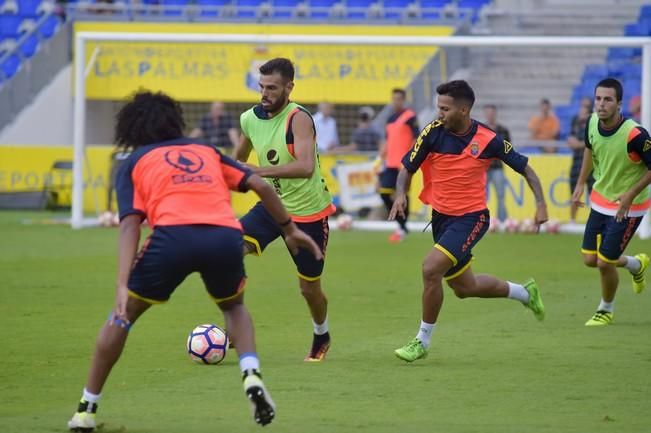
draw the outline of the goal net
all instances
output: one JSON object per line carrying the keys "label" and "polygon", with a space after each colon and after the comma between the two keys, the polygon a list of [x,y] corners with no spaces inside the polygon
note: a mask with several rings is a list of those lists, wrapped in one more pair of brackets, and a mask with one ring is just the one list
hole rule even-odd
{"label": "goal net", "polygon": [[[86,156],[90,144],[110,144],[113,115],[126,96],[141,88],[164,91],[183,103],[189,132],[207,118],[211,103],[220,100],[237,127],[238,114],[257,102],[257,67],[272,57],[287,57],[296,63],[296,86],[291,98],[316,113],[320,103],[332,103],[338,128],[338,146],[322,143],[321,167],[341,210],[369,220],[384,218],[381,208],[374,212],[375,178],[371,162],[378,151],[352,143],[353,132],[359,128],[363,111],[380,135],[391,112],[391,90],[399,87],[407,90],[407,102],[417,113],[421,128],[436,116],[434,90],[443,81],[459,78],[468,80],[477,94],[472,117],[485,122],[485,106],[497,107],[497,122],[509,129],[513,147],[529,155],[531,163],[541,177],[550,207],[550,217],[572,230],[571,217],[578,231],[588,212],[580,210],[572,218],[569,203],[573,151],[567,138],[573,135],[572,122],[585,97],[591,98],[597,80],[613,74],[623,82],[625,94],[622,109],[628,115],[639,116],[641,125],[651,129],[651,37],[555,37],[453,36],[453,28],[368,27],[367,31],[356,29],[303,28],[254,29],[247,33],[237,32],[225,25],[204,32],[202,26],[167,25],[164,32],[152,25],[140,25],[134,31],[125,24],[79,25],[74,35],[74,158],[71,226],[79,229],[104,209],[88,202],[98,194],[89,190],[97,183],[89,181],[89,171],[109,171],[104,167],[91,167]],[[534,215],[533,199],[522,179],[506,169],[503,201],[492,185],[488,191],[491,215],[501,217],[500,201],[510,218],[522,221]],[[528,120],[540,111],[541,100],[548,100],[560,126],[554,137],[534,138]],[[417,203],[418,180],[413,186],[411,207],[416,219],[426,220],[426,210]],[[236,209],[249,207],[253,198],[233,198]],[[643,237],[651,237],[651,223],[646,219],[639,231]],[[618,59],[619,51],[633,55]]]}

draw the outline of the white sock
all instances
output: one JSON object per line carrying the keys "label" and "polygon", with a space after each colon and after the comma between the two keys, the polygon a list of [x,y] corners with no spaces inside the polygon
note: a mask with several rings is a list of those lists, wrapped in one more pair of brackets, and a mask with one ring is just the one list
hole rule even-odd
{"label": "white sock", "polygon": [[82,399],[90,403],[97,403],[101,396],[101,392],[100,394],[96,394],[90,393],[85,387],[83,390]]}
{"label": "white sock", "polygon": [[640,261],[636,258],[631,256],[624,256],[628,262],[625,264],[625,268],[630,272],[634,274],[638,273],[641,269],[641,265]]}
{"label": "white sock", "polygon": [[318,335],[322,335],[328,332],[328,320],[327,315],[323,323],[319,324],[313,321],[314,330],[314,334]]}
{"label": "white sock", "polygon": [[605,302],[602,298],[598,307],[598,311],[606,311],[611,313],[614,312],[614,299],[611,303]]}
{"label": "white sock", "polygon": [[244,372],[247,370],[260,370],[260,363],[256,353],[252,352],[248,352],[240,355],[239,358],[239,363],[241,371]]}
{"label": "white sock", "polygon": [[529,301],[529,294],[525,287],[519,284],[514,283],[506,281],[509,287],[509,291],[507,296],[508,298],[517,300],[526,305]]}
{"label": "white sock", "polygon": [[425,348],[429,348],[431,338],[434,328],[436,324],[432,322],[432,324],[421,321],[419,331],[416,337],[422,343]]}

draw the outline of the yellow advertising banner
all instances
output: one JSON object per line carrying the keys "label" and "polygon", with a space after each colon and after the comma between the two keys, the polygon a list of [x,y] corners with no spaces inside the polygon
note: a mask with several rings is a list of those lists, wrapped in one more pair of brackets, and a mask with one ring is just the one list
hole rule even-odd
{"label": "yellow advertising banner", "polygon": [[[71,171],[52,169],[56,161],[70,161],[72,157],[72,147],[34,146],[0,146],[0,192],[39,191],[48,183],[64,192],[69,191],[72,184],[72,175]],[[530,157],[530,163],[540,177],[548,203],[550,218],[566,222],[569,218],[569,209],[570,201],[569,180],[570,156],[554,155],[536,155]],[[92,215],[97,210],[102,211],[106,210],[109,181],[110,158],[114,148],[107,146],[92,146],[87,149],[88,165],[84,175],[84,210]],[[535,207],[534,198],[522,176],[505,167],[506,183],[505,203],[509,217],[519,220],[533,218]],[[343,164],[355,164],[369,161],[369,157],[362,155],[322,155],[320,159],[322,173],[338,205],[340,198],[340,186],[337,180],[337,167]],[[425,219],[429,217],[430,210],[421,204],[418,197],[422,183],[422,179],[419,171],[412,182],[411,195],[411,205],[413,213]],[[232,202],[237,215],[242,215],[248,211],[258,199],[253,192],[244,194],[233,193]],[[493,217],[497,216],[497,205],[494,191],[491,187],[488,196],[489,208]],[[583,208],[578,215],[578,222],[584,222],[589,212]],[[253,154],[249,162],[256,164]]]}
{"label": "yellow advertising banner", "polygon": [[274,57],[289,57],[296,65],[296,88],[292,94],[293,98],[304,103],[316,103],[320,102],[385,104],[392,88],[406,86],[437,51],[437,47],[349,45],[318,45],[300,44],[300,35],[332,35],[441,36],[452,34],[454,28],[445,26],[353,26],[317,25],[233,24],[77,22],[74,31],[125,32],[150,33],[256,34],[265,35],[273,34],[297,35],[297,44],[188,43],[124,42],[89,42],[86,51],[86,63],[95,58],[87,78],[87,97],[91,99],[110,100],[121,100],[139,88],[161,90],[182,101],[197,101],[254,102],[258,100],[258,69],[261,64]]}

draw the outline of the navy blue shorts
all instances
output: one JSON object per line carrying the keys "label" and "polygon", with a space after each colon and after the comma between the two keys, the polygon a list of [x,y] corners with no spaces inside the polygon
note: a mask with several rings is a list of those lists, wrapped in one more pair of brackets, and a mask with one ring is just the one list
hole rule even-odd
{"label": "navy blue shorts", "polygon": [[380,188],[380,194],[391,194],[395,192],[399,170],[395,168],[386,168],[379,174]]}
{"label": "navy blue shorts", "polygon": [[156,227],[145,243],[138,255],[129,279],[128,286],[132,296],[150,303],[161,303],[167,301],[173,292],[190,273],[199,272],[210,295],[217,302],[229,299],[240,293],[244,289],[245,275],[243,260],[243,241],[242,234],[238,229],[208,225],[180,225],[178,226],[162,226]]}
{"label": "navy blue shorts", "polygon": [[469,267],[472,257],[471,250],[479,241],[488,230],[490,218],[488,209],[486,209],[481,211],[465,214],[461,216],[451,216],[432,211],[432,232],[436,248],[445,254],[452,261],[453,265],[445,274],[446,280],[453,279],[460,275]]}
{"label": "navy blue shorts", "polygon": [[596,254],[601,261],[612,263],[617,262],[620,257],[633,236],[643,217],[631,217],[623,219],[621,222],[617,222],[614,216],[608,216],[591,209],[586,225],[584,235],[581,253],[588,254]]}
{"label": "navy blue shorts", "polygon": [[[240,219],[244,232],[244,240],[255,246],[255,254],[259,256],[269,244],[279,237],[283,236],[281,229],[262,204],[258,202],[249,212]],[[308,281],[314,281],[320,278],[324,267],[324,260],[317,260],[308,250],[300,249],[296,256],[292,255],[299,277]],[[299,228],[313,239],[325,256],[328,240],[329,231],[328,218],[326,217],[315,222],[303,223],[296,223]]]}

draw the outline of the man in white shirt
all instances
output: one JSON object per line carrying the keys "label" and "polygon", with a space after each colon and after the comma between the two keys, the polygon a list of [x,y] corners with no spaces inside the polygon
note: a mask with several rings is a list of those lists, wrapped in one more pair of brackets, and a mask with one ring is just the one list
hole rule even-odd
{"label": "man in white shirt", "polygon": [[318,111],[314,117],[316,132],[316,136],[319,152],[324,153],[329,152],[339,145],[339,140],[336,121],[334,117],[332,117],[333,108],[332,104],[325,102],[319,104]]}

